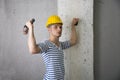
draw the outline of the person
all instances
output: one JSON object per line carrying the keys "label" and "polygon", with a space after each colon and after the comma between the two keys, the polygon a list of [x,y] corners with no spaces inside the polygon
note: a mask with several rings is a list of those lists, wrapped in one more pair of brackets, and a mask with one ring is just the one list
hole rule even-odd
{"label": "person", "polygon": [[36,40],[34,34],[34,26],[30,21],[26,22],[26,27],[27,25],[29,29],[28,36],[28,44],[29,52],[33,54],[37,54],[41,53],[41,55],[44,61],[46,67],[46,71],[44,77],[44,79],[42,80],[64,80],[64,76],[65,72],[64,67],[64,57],[63,50],[68,48],[76,44],[77,42],[76,28],[75,27],[79,20],[78,18],[73,18],[71,25],[71,33],[70,40],[62,41],[64,42],[60,41],[59,42],[59,37],[60,39],[62,32],[62,30],[63,26],[62,28],[63,23],[59,16],[57,15],[51,15],[48,19],[46,23],[46,26],[49,33],[50,34],[49,39],[39,43],[38,45],[36,42]]}

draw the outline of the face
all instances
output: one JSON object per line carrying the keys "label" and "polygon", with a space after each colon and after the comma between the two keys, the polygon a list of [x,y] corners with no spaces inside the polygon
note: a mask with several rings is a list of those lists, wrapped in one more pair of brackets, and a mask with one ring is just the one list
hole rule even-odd
{"label": "face", "polygon": [[62,24],[54,24],[50,26],[49,26],[48,30],[50,34],[51,35],[58,38],[61,36],[62,32]]}

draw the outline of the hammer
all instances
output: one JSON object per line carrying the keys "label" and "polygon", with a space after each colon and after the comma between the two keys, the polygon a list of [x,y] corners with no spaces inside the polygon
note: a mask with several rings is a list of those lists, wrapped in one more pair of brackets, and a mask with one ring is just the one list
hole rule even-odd
{"label": "hammer", "polygon": [[[28,32],[29,28],[25,25],[24,25],[23,29],[23,33],[25,36]],[[30,21],[32,25],[35,21],[35,20],[33,17]]]}

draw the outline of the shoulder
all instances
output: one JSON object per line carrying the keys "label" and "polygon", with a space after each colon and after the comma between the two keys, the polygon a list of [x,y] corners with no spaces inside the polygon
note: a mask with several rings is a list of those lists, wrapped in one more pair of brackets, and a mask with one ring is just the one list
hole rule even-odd
{"label": "shoulder", "polygon": [[44,40],[46,41],[40,41],[42,42],[38,43],[39,48],[41,49],[41,53],[44,52],[49,49],[49,44],[48,40]]}
{"label": "shoulder", "polygon": [[60,42],[62,49],[66,49],[70,47],[71,45],[70,46],[70,41],[68,40],[64,41],[60,41]]}

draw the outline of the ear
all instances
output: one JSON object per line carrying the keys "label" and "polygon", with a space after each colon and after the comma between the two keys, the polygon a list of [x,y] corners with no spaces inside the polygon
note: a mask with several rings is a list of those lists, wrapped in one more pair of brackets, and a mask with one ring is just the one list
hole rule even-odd
{"label": "ear", "polygon": [[48,29],[48,32],[51,32],[51,27],[46,28]]}

